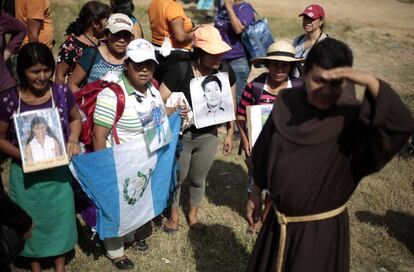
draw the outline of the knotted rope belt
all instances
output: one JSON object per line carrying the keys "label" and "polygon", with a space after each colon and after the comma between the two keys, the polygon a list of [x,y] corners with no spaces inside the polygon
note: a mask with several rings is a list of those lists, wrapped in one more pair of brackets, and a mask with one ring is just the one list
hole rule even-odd
{"label": "knotted rope belt", "polygon": [[285,248],[286,236],[287,227],[288,223],[309,222],[314,221],[318,221],[323,220],[334,217],[342,213],[346,208],[346,203],[340,207],[333,210],[317,214],[304,216],[286,216],[282,213],[280,213],[276,208],[274,204],[273,206],[274,210],[277,217],[278,223],[280,226],[280,236],[278,253],[277,266],[277,272],[281,272],[282,270],[283,260]]}

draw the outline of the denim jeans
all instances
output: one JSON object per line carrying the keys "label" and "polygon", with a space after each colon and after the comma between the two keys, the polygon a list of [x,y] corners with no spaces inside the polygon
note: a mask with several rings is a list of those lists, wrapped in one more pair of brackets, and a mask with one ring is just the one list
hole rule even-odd
{"label": "denim jeans", "polygon": [[240,58],[235,59],[228,61],[226,61],[232,68],[235,74],[236,78],[236,109],[242,95],[242,93],[247,83],[247,78],[250,72],[250,70],[248,62],[246,57],[242,57]]}

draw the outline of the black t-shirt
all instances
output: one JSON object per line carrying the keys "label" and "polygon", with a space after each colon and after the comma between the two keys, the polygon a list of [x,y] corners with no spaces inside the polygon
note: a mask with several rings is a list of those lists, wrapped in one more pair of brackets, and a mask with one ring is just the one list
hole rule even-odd
{"label": "black t-shirt", "polygon": [[[191,61],[181,61],[169,68],[167,72],[164,75],[162,81],[168,88],[172,92],[183,92],[188,102],[192,105],[190,90],[190,81],[195,77],[191,65]],[[229,77],[230,87],[234,85],[236,81],[236,77],[232,67],[225,63],[222,63],[219,68],[215,73],[222,72],[227,72]],[[185,131],[189,131],[199,133],[211,133],[216,129],[216,125],[214,125],[198,129],[194,125],[189,128]]]}

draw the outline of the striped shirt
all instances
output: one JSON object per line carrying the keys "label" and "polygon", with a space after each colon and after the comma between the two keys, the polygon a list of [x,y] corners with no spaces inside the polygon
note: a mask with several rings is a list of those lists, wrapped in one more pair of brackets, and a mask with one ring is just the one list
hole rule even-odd
{"label": "striped shirt", "polygon": [[[256,105],[273,104],[278,96],[267,91],[268,90],[267,77],[267,73],[261,75],[246,85],[241,98],[238,105],[237,111],[237,115],[246,117],[246,107],[252,105]],[[292,83],[291,81],[288,77],[287,88],[292,88]],[[258,101],[255,100],[259,97]]]}
{"label": "striped shirt", "polygon": [[[124,91],[125,97],[125,108],[123,113],[116,126],[117,131],[120,143],[123,143],[141,138],[144,140],[143,135],[144,131],[143,130],[141,119],[148,115],[152,111],[151,102],[154,101],[156,105],[163,103],[159,91],[150,83],[149,83],[146,95],[136,91],[134,89],[122,74],[117,82]],[[110,88],[106,88],[100,92],[97,98],[96,107],[94,113],[94,123],[107,128],[112,128],[115,120],[116,114],[117,98],[115,93]],[[108,136],[106,143],[107,148],[116,145],[111,132]]]}

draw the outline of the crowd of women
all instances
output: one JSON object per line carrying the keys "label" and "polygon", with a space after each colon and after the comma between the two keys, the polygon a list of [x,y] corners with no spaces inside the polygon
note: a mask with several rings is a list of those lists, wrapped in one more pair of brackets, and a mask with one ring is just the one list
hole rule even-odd
{"label": "crowd of women", "polygon": [[[20,255],[29,258],[32,271],[41,271],[41,258],[53,256],[55,271],[65,271],[65,254],[74,248],[77,238],[72,177],[67,165],[31,173],[24,173],[13,117],[15,113],[57,107],[69,159],[80,153],[79,138],[82,129],[81,116],[74,94],[87,84],[101,79],[116,82],[125,94],[125,109],[116,123],[117,97],[108,87],[99,93],[93,118],[93,149],[97,150],[114,146],[114,125],[121,143],[142,139],[143,130],[140,115],[151,110],[151,104],[167,103],[172,94],[182,92],[187,104],[165,109],[168,114],[178,110],[182,119],[189,123],[183,130],[179,140],[182,147],[179,157],[180,172],[163,229],[168,235],[179,231],[179,210],[181,188],[185,180],[189,181],[189,207],[186,219],[190,229],[201,230],[207,227],[197,216],[204,197],[206,180],[219,144],[218,124],[200,128],[188,121],[192,103],[190,81],[195,78],[206,77],[222,72],[228,73],[241,147],[245,154],[249,172],[247,212],[249,231],[256,232],[263,225],[248,266],[248,271],[349,271],[349,231],[346,203],[363,177],[382,168],[406,142],[414,127],[413,117],[388,84],[367,73],[352,68],[352,52],[345,43],[329,38],[323,31],[326,14],[320,5],[310,5],[301,14],[305,33],[295,38],[293,44],[281,40],[272,44],[264,57],[252,59],[245,52],[240,36],[244,29],[255,21],[253,5],[241,0],[225,0],[213,25],[194,25],[179,3],[173,0],[153,0],[148,9],[151,32],[150,42],[144,39],[140,21],[133,14],[134,6],[131,0],[111,0],[109,5],[96,1],[87,2],[80,10],[78,18],[67,26],[66,39],[60,47],[56,63],[49,44],[30,42],[19,48],[26,34],[25,25],[3,11],[0,12],[1,34],[12,33],[6,48],[0,40],[0,90],[0,151],[11,158],[9,189],[10,202],[1,189],[1,200],[13,213],[1,212],[2,224],[13,226],[27,241]],[[117,269],[133,269],[135,265],[124,253],[124,244],[146,248],[134,231],[123,237],[110,238],[103,241],[107,256]],[[248,106],[276,103],[253,150],[247,134],[246,111]],[[236,125],[231,121],[226,123],[222,151],[225,156],[232,152]],[[15,81],[5,64],[10,55],[18,52]],[[366,87],[363,102],[356,100],[354,84]],[[247,83],[248,74],[255,71],[255,66],[263,66],[266,71]],[[263,190],[265,190],[268,216],[260,217]],[[289,222],[301,222],[294,226],[287,228]]]}

